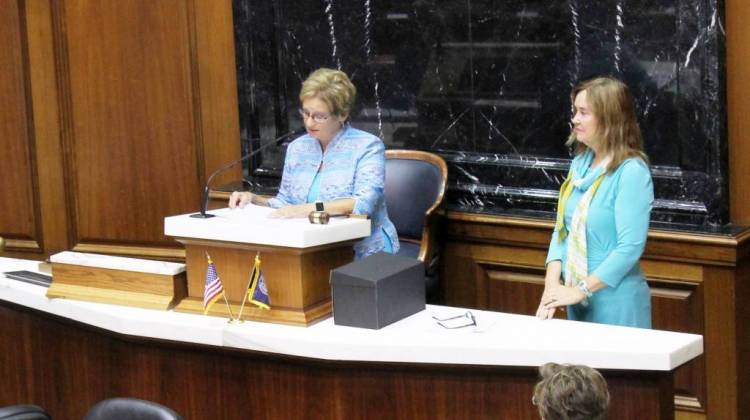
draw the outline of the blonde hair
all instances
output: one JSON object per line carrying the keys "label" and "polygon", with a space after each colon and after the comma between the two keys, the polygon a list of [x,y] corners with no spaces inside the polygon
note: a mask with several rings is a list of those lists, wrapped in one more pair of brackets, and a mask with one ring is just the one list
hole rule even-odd
{"label": "blonde hair", "polygon": [[356,89],[346,74],[342,71],[326,68],[320,68],[309,75],[302,85],[299,96],[300,103],[309,98],[317,97],[325,103],[333,114],[339,116],[349,116],[354,103],[356,95]]}
{"label": "blonde hair", "polygon": [[[571,103],[575,103],[576,96],[581,92],[585,91],[588,105],[597,122],[597,130],[594,141],[601,145],[601,153],[611,156],[611,160],[607,166],[608,173],[614,170],[625,160],[632,157],[638,157],[648,164],[648,159],[643,150],[643,141],[641,131],[635,113],[634,101],[629,89],[624,83],[619,80],[609,77],[599,77],[579,83],[571,92]],[[565,145],[574,148],[576,156],[588,150],[588,146],[576,140],[576,133],[572,130]]]}
{"label": "blonde hair", "polygon": [[600,373],[594,369],[581,365],[561,365],[554,363],[548,363],[540,367],[541,380],[535,387],[532,401],[538,408],[540,416],[545,420],[602,420],[606,418],[610,398],[606,382]]}

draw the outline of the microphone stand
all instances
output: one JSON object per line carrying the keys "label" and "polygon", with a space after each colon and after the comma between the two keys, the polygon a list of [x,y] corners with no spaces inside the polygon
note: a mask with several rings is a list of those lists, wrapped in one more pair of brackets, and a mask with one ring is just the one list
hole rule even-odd
{"label": "microphone stand", "polygon": [[272,141],[243,156],[242,157],[223,166],[218,169],[211,174],[205,184],[202,197],[202,203],[200,212],[191,215],[189,217],[205,219],[215,217],[215,215],[207,213],[207,208],[209,196],[209,188],[213,179],[218,175],[224,172],[230,168],[254,156],[272,145],[278,145],[279,142],[284,139],[298,133],[298,131],[291,131],[278,137]]}

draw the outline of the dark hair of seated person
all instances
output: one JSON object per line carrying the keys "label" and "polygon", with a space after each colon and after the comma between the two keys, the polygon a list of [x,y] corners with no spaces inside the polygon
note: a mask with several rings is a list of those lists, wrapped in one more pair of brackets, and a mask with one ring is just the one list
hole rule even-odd
{"label": "dark hair of seated person", "polygon": [[538,408],[542,420],[601,420],[606,419],[610,398],[606,381],[599,372],[592,368],[580,365],[562,365],[554,363],[548,363],[540,367],[540,373],[541,379],[535,387],[532,401]]}

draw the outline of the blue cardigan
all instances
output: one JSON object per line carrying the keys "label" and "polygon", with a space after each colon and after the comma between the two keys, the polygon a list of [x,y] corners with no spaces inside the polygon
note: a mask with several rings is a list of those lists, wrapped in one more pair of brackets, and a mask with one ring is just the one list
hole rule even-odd
{"label": "blue cardigan", "polygon": [[[568,319],[647,328],[651,328],[651,312],[650,291],[638,263],[645,247],[650,217],[650,213],[654,198],[652,180],[649,168],[641,158],[630,158],[621,163],[618,168],[604,177],[590,204],[586,229],[589,272],[595,274],[608,286],[594,293],[588,306],[578,305],[568,306]],[[563,267],[563,276],[567,276],[565,269],[567,238],[559,242],[558,230],[554,230],[546,262],[561,260]],[[574,158],[570,166],[573,179],[587,178],[591,171],[592,152],[588,151]],[[576,207],[585,191],[575,187],[565,205],[564,224],[569,227]]]}
{"label": "blue cardigan", "polygon": [[380,139],[366,132],[353,128],[346,124],[332,140],[323,154],[319,141],[307,133],[293,141],[287,148],[281,184],[277,195],[268,201],[269,206],[275,208],[306,203],[309,191],[322,160],[323,166],[320,176],[320,187],[318,197],[319,201],[329,201],[346,198],[355,198],[353,214],[369,214],[371,221],[371,235],[354,245],[356,258],[361,258],[382,250],[384,246],[384,234],[390,239],[394,253],[398,251],[399,245],[396,229],[388,217],[384,196],[385,160],[384,145]]}

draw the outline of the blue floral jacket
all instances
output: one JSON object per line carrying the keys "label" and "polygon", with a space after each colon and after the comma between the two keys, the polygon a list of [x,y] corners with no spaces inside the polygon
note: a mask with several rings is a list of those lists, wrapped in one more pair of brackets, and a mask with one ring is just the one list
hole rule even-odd
{"label": "blue floral jacket", "polygon": [[385,234],[391,240],[394,253],[400,248],[395,227],[388,217],[384,196],[385,158],[384,145],[380,139],[366,132],[353,128],[347,124],[342,128],[323,153],[318,140],[307,134],[300,137],[290,143],[287,149],[281,184],[278,194],[268,201],[269,206],[277,208],[287,205],[292,205],[305,203],[314,178],[323,161],[318,199],[322,202],[345,198],[355,198],[353,214],[366,214],[370,216],[372,229],[370,236],[355,244],[354,249],[356,258],[359,259],[382,250],[384,246]]}

